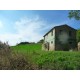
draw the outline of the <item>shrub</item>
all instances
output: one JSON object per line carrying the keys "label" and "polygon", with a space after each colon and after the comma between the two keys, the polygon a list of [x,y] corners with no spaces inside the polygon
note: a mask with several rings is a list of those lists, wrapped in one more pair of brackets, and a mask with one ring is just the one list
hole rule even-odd
{"label": "shrub", "polygon": [[4,43],[0,42],[0,70],[7,70],[5,69],[10,70],[11,69],[12,70],[16,70],[14,69],[19,70],[24,69],[22,70],[27,69],[32,69],[30,64],[24,55],[21,54],[16,52],[16,53],[12,50],[8,44],[9,43]]}
{"label": "shrub", "polygon": [[0,42],[0,54],[9,54],[11,50],[10,47],[7,42],[5,43]]}
{"label": "shrub", "polygon": [[10,59],[10,69],[15,70],[19,70],[32,69],[30,64],[24,55],[23,55],[19,53],[14,53],[10,56],[9,61]]}
{"label": "shrub", "polygon": [[4,43],[0,42],[0,69],[9,69],[10,67],[10,65],[9,58],[8,58],[11,52],[10,45],[9,47],[8,43]]}

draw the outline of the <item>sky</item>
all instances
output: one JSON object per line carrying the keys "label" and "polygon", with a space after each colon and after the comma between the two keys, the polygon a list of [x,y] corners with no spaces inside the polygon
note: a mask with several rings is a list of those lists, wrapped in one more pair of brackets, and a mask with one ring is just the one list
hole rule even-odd
{"label": "sky", "polygon": [[10,46],[11,45],[12,46],[17,44],[18,43],[26,41],[31,42],[37,42],[42,39],[43,39],[44,34],[48,32],[49,30],[55,26],[66,24],[76,29],[79,29],[80,27],[80,21],[78,21],[74,19],[69,19],[68,16],[69,10],[0,10],[0,41],[4,42],[8,42]]}

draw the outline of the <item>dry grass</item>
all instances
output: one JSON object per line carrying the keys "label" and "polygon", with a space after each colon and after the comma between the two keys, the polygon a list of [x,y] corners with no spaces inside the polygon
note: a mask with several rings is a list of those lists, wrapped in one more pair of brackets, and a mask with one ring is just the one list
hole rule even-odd
{"label": "dry grass", "polygon": [[26,56],[21,55],[23,54],[18,54],[18,51],[17,53],[13,52],[8,44],[9,43],[4,43],[0,42],[0,70],[18,70],[27,69],[31,69],[30,65],[31,66],[30,64],[25,57]]}

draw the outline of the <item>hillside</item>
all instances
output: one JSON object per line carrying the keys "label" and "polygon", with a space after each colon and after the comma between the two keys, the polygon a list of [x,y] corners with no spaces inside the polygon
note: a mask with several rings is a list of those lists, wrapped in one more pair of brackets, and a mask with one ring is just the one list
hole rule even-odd
{"label": "hillside", "polygon": [[13,50],[19,54],[22,54],[26,57],[30,64],[33,70],[34,69],[44,69],[49,70],[47,69],[58,70],[73,70],[80,69],[80,52],[75,52],[61,51],[42,51],[41,48],[41,44],[29,44],[25,45],[21,45],[12,47]]}

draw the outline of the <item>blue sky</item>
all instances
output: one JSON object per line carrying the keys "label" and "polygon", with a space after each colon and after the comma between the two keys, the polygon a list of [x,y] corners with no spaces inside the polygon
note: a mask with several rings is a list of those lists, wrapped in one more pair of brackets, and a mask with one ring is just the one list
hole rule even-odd
{"label": "blue sky", "polygon": [[67,24],[72,27],[76,29],[80,28],[80,21],[78,21],[74,19],[69,19],[68,16],[69,11],[67,10],[0,10],[0,40],[3,42],[9,41],[7,42],[11,45],[15,45],[15,44],[20,42],[23,41],[36,42],[43,38],[43,35],[53,27],[57,25]]}

